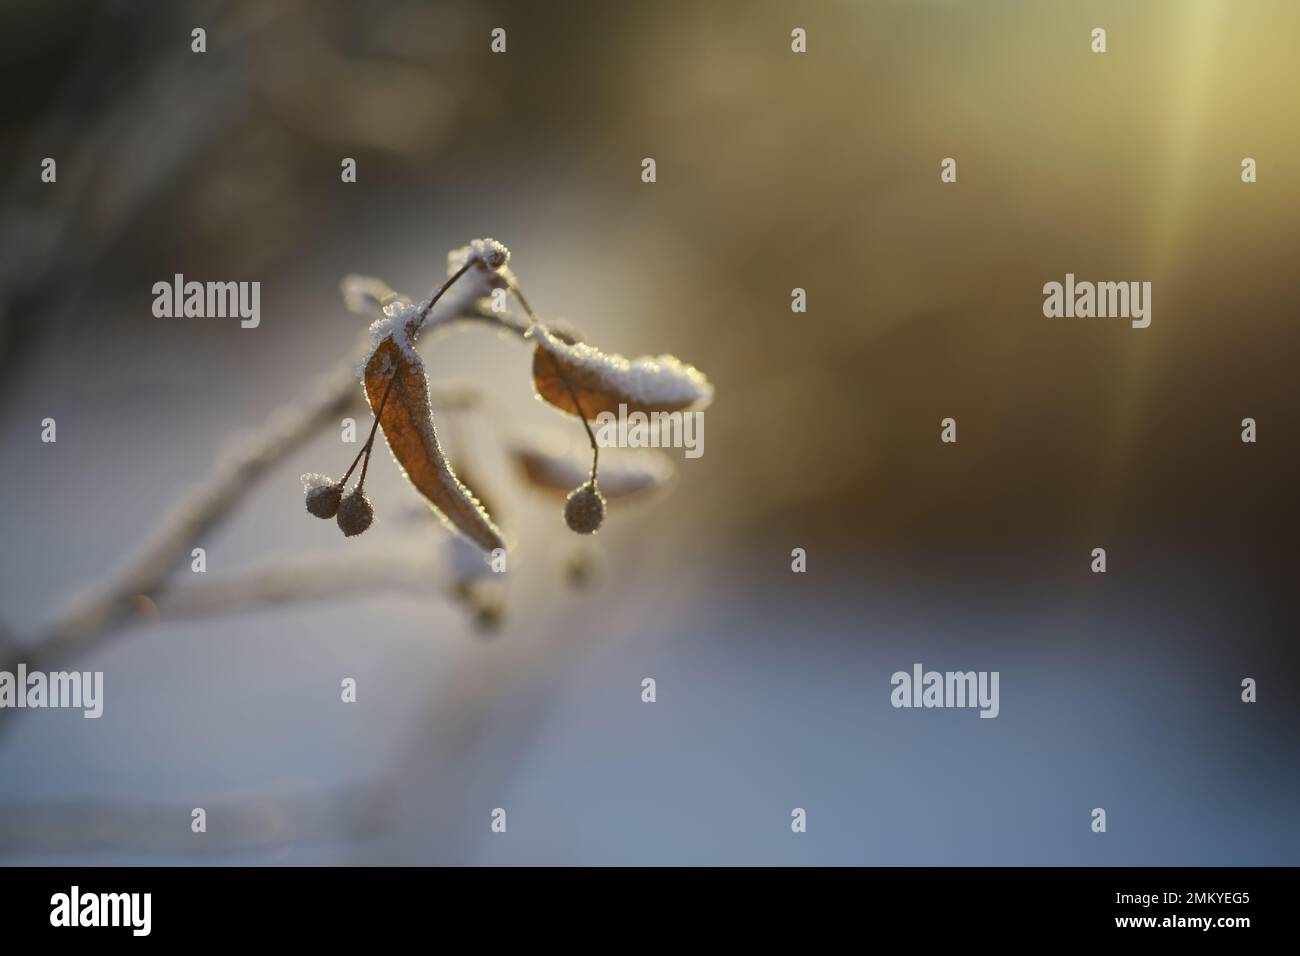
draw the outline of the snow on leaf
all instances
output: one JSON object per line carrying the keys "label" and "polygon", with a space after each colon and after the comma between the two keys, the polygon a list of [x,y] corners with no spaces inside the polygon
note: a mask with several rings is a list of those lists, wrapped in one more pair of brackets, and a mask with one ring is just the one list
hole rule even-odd
{"label": "snow on leaf", "polygon": [[[429,309],[431,299],[427,298],[419,303],[397,300],[389,302],[382,310],[382,317],[373,322],[368,329],[371,345],[371,350],[358,368],[358,376],[364,381],[370,373],[370,366],[380,352],[380,346],[391,343],[410,362],[423,364],[413,343],[420,321],[420,315]],[[388,368],[379,368],[380,373],[387,374]]]}
{"label": "snow on leaf", "polygon": [[713,387],[699,370],[670,355],[629,360],[618,354],[608,354],[582,342],[568,343],[538,322],[529,333],[537,340],[533,361],[534,387],[542,399],[565,412],[578,415],[574,392],[587,418],[592,421],[603,411],[618,416],[620,403],[630,412],[671,412],[708,406],[713,396]]}
{"label": "snow on leaf", "polygon": [[[410,343],[415,324],[407,310],[396,309],[375,327],[387,322],[387,334],[380,337],[363,368],[366,395],[373,410],[383,407],[380,425],[393,455],[409,481],[430,503],[447,524],[487,552],[505,546],[500,533],[481,504],[456,476],[439,443],[432,419],[427,378],[422,360]],[[385,403],[384,395],[393,374],[392,388]]]}

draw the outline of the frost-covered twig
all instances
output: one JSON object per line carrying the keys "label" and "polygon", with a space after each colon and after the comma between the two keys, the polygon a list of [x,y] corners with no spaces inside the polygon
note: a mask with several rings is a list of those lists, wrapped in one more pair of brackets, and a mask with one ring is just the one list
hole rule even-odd
{"label": "frost-covered twig", "polygon": [[160,616],[166,619],[244,612],[264,607],[322,599],[339,599],[362,593],[390,591],[420,595],[439,593],[462,601],[469,593],[474,579],[449,556],[440,556],[426,544],[422,546],[391,549],[344,558],[332,557],[299,558],[253,567],[228,576],[197,579],[172,586],[161,595],[157,603]]}
{"label": "frost-covered twig", "polygon": [[274,414],[261,429],[229,448],[211,475],[191,489],[169,511],[131,560],[119,571],[73,601],[36,643],[25,648],[23,655],[32,666],[56,662],[113,633],[134,616],[137,598],[142,595],[156,598],[165,588],[167,576],[194,544],[229,516],[254,483],[285,457],[302,446],[356,401],[351,369],[342,366],[321,380],[303,407],[287,406]]}
{"label": "frost-covered twig", "polygon": [[160,595],[157,604],[160,616],[166,620],[241,612],[269,606],[320,599],[336,599],[367,591],[392,590],[428,593],[434,591],[440,569],[436,561],[411,563],[407,558],[396,559],[379,555],[363,561],[332,559],[255,567],[227,576],[198,579],[175,585]]}
{"label": "frost-covered twig", "polygon": [[[364,407],[364,399],[358,392],[353,362],[348,362],[322,377],[304,401],[289,404],[274,412],[260,429],[228,448],[219,458],[213,472],[175,503],[126,565],[73,600],[34,641],[0,640],[0,670],[10,670],[22,659],[32,668],[45,667],[95,647],[136,619],[138,598],[143,595],[156,601],[168,590],[168,575],[188,554],[191,547],[231,516],[251,485],[322,430],[335,424],[342,413]],[[435,394],[432,401],[446,408],[462,408],[476,401],[472,390],[449,388]],[[438,316],[437,325],[449,324],[462,317],[455,312]],[[483,321],[476,312],[464,317]]]}

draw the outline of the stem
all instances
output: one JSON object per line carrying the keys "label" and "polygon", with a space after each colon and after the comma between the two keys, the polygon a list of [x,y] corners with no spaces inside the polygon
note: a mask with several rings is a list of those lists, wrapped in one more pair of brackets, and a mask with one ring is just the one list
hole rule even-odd
{"label": "stem", "polygon": [[412,340],[419,331],[432,308],[449,288],[473,265],[474,261],[470,260],[448,278],[438,290],[432,296],[427,306],[422,309],[412,332]]}
{"label": "stem", "polygon": [[368,467],[368,464],[371,459],[370,451],[373,444],[373,433],[370,441],[367,446],[366,453],[362,466],[361,474],[356,489],[356,493],[361,494],[364,489],[364,484]]}
{"label": "stem", "polygon": [[373,446],[380,420],[397,375],[395,368],[389,379],[378,408],[374,413],[372,424],[367,440],[339,483],[344,487],[358,462],[365,458],[357,490],[362,490],[371,450]]}
{"label": "stem", "polygon": [[575,391],[561,372],[560,377],[564,382],[579,412],[583,425],[587,432],[593,455],[591,470],[591,483],[595,484],[597,475],[599,447]]}
{"label": "stem", "polygon": [[512,292],[525,310],[530,319],[530,323],[537,324],[539,320],[524,295],[517,282],[513,282],[510,287]]}
{"label": "stem", "polygon": [[[346,487],[347,481],[358,463],[366,453],[370,446],[369,440],[358,453],[339,482],[340,486]],[[372,424],[372,435],[374,430]]]}
{"label": "stem", "polygon": [[[591,482],[595,483],[597,475],[599,448],[592,429],[576,392],[558,363],[554,363],[556,367],[556,371],[573,401],[581,421],[587,433],[593,454],[591,470]],[[529,317],[531,326],[541,324],[538,318],[516,282],[511,282],[510,287],[511,291],[520,303]]]}

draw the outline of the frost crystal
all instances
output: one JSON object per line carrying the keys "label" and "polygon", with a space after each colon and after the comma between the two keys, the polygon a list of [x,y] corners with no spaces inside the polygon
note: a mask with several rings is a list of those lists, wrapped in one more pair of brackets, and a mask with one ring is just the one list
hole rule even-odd
{"label": "frost crystal", "polygon": [[316,473],[302,474],[301,478],[304,488],[304,492],[310,492],[324,487],[333,486],[337,481],[332,477]]}
{"label": "frost crystal", "polygon": [[501,271],[509,261],[510,253],[507,247],[495,239],[487,238],[472,240],[470,244],[448,253],[449,275],[469,263],[473,264],[484,270]]}
{"label": "frost crystal", "polygon": [[468,286],[466,294],[474,299],[486,297],[495,289],[511,287],[515,278],[508,266],[510,255],[509,249],[497,240],[486,238],[473,240],[470,244],[448,253],[448,276],[452,275],[468,264],[476,267],[468,271],[463,280]]}
{"label": "frost crystal", "polygon": [[394,343],[409,361],[419,361],[413,341],[420,315],[430,309],[431,297],[416,303],[394,301],[383,307],[384,316],[372,323],[368,330],[371,346],[357,369],[357,376],[364,381],[366,369],[380,345],[391,336]]}

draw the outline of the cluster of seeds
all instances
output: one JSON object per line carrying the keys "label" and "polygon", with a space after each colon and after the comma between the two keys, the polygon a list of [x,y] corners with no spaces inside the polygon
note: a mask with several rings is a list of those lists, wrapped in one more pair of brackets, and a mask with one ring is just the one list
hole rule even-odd
{"label": "cluster of seeds", "polygon": [[345,536],[350,537],[360,534],[369,528],[374,518],[373,506],[360,485],[348,494],[342,481],[337,481],[322,475],[312,474],[303,476],[306,493],[306,507],[309,514],[322,519],[334,518]]}
{"label": "cluster of seeds", "polygon": [[[364,491],[365,478],[379,423],[396,375],[390,380],[377,410],[366,442],[341,479],[336,481],[326,475],[310,474],[302,476],[308,513],[322,519],[335,518],[340,529],[347,538],[359,535],[370,527],[374,518],[374,508]],[[361,474],[355,489],[349,493],[345,488],[358,463],[362,464]]]}

